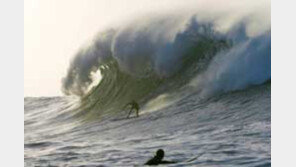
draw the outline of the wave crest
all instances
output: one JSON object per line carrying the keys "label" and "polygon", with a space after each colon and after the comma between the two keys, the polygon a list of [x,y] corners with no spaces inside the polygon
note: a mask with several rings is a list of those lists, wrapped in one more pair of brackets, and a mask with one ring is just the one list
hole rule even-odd
{"label": "wave crest", "polygon": [[[138,22],[132,22],[124,26],[113,29],[109,29],[98,34],[94,39],[89,46],[81,49],[74,58],[68,70],[67,76],[63,80],[63,87],[62,89],[65,94],[73,94],[81,96],[84,105],[87,109],[94,108],[98,110],[110,113],[117,110],[130,100],[135,99],[143,103],[151,98],[163,93],[170,91],[175,91],[189,85],[193,87],[204,94],[219,92],[225,92],[244,88],[256,84],[260,84],[271,78],[270,71],[270,27],[264,27],[259,29],[257,33],[250,33],[249,27],[255,22],[248,22],[249,18],[237,22],[226,30],[221,31],[221,27],[217,26],[217,19],[206,19],[194,15],[184,20],[184,17],[176,17],[175,15],[167,17],[155,17]],[[98,85],[91,89],[89,87],[93,81],[91,74],[96,72],[99,70],[102,76],[101,80]]]}

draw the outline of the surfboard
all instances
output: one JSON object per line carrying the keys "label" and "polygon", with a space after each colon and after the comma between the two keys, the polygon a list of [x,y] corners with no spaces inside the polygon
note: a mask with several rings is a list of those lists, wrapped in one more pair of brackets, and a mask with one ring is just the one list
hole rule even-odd
{"label": "surfboard", "polygon": [[192,158],[185,161],[182,162],[191,162],[197,159],[203,155],[205,153],[202,153],[197,156]]}

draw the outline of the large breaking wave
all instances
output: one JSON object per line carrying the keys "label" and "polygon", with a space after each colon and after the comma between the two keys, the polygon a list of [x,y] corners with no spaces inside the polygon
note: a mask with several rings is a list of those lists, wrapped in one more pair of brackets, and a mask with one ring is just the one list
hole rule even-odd
{"label": "large breaking wave", "polygon": [[[137,99],[141,103],[145,103],[150,99],[164,93],[173,92],[189,87],[202,95],[211,95],[217,93],[243,89],[253,85],[261,84],[271,79],[271,52],[270,21],[269,10],[263,10],[259,7],[248,12],[236,13],[221,11],[214,11],[210,14],[203,10],[195,12],[173,13],[157,14],[143,17],[101,32],[92,40],[88,46],[84,46],[76,55],[72,61],[67,74],[63,80],[63,92],[68,95],[72,94],[80,96],[82,100],[82,105],[86,112],[95,108],[96,114],[117,112],[123,105],[133,99]],[[101,76],[99,83],[95,80],[97,75]]]}

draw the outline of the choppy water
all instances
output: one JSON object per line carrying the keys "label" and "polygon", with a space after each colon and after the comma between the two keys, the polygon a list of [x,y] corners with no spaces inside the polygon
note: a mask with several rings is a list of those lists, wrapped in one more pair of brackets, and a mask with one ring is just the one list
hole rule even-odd
{"label": "choppy water", "polygon": [[[270,144],[271,140],[270,117],[270,84],[265,84],[240,91],[214,96],[208,99],[200,99],[194,92],[161,109],[148,112],[142,111],[139,118],[123,119],[119,115],[103,120],[85,122],[74,116],[76,111],[71,111],[80,103],[76,100],[68,97],[36,98],[25,98],[25,166],[140,166],[151,157],[157,149],[161,148],[166,151],[165,159],[180,161],[180,163],[168,165],[169,166],[199,166],[203,167],[214,166],[271,166]],[[183,162],[198,155],[202,156],[191,162]]]}
{"label": "choppy water", "polygon": [[[214,166],[271,166],[270,143],[271,130],[270,124],[271,38],[270,15],[270,5],[268,1],[261,3],[231,1],[232,6],[212,3],[206,8],[207,1],[202,1],[195,11],[189,4],[187,10],[170,10],[162,14],[158,12],[102,30],[86,45],[79,50],[72,58],[66,74],[62,81],[62,91],[67,95],[78,95],[79,99],[68,97],[55,97],[25,98],[25,166],[142,166],[160,147],[166,151],[165,159],[180,162],[168,166],[199,166],[203,167]],[[122,110],[123,105],[135,99],[141,106],[140,118],[125,119],[127,112]],[[200,156],[191,162],[185,161]]]}

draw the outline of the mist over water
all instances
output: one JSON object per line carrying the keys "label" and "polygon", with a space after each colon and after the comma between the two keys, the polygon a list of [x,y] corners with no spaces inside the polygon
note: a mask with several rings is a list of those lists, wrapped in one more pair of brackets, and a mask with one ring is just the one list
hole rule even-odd
{"label": "mist over water", "polygon": [[[223,66],[230,66],[226,68],[245,68],[243,69],[235,69],[241,71],[247,71],[245,66],[259,68],[265,68],[267,72],[259,74],[257,80],[264,80],[262,81],[248,81],[250,77],[240,84],[245,86],[235,86],[232,88],[221,88],[224,90],[235,90],[252,84],[261,83],[270,78],[270,68],[270,51],[270,17],[268,3],[252,3],[245,1],[238,3],[232,3],[233,6],[229,7],[225,1],[225,6],[213,8],[215,4],[209,2],[209,5],[201,6],[202,2],[196,1],[196,9],[189,5],[187,10],[182,9],[171,12],[165,10],[160,13],[150,13],[145,15],[139,16],[113,28],[109,28],[95,36],[88,46],[82,48],[73,59],[68,71],[67,75],[63,80],[63,92],[67,94],[75,94],[81,96],[85,95],[88,86],[92,83],[91,72],[98,70],[100,66],[103,66],[107,59],[114,59],[118,65],[121,71],[138,78],[149,77],[152,73],[161,78],[168,78],[188,65],[183,61],[189,57],[200,57],[201,54],[208,54],[212,51],[212,47],[203,46],[205,42],[222,41],[229,44],[227,51],[224,47],[219,53],[219,48],[214,48],[216,50],[212,64],[221,65],[217,70]],[[241,65],[240,59],[247,60],[249,64]],[[199,46],[208,51],[198,52]],[[264,66],[256,61],[266,60]],[[228,75],[230,79],[235,79],[239,76],[232,76]],[[213,74],[210,76],[203,76],[203,78],[213,78]],[[213,72],[213,65],[209,66]],[[215,83],[220,82],[216,79]]]}
{"label": "mist over water", "polygon": [[271,79],[271,58],[270,54],[271,46],[270,32],[267,33],[254,38],[245,40],[241,42],[234,47],[232,47],[229,51],[220,53],[211,61],[207,70],[203,74],[199,75],[193,80],[191,84],[202,89],[202,93],[205,94],[213,93],[219,91],[225,92],[242,89],[247,87],[251,85],[256,85],[261,84]]}

